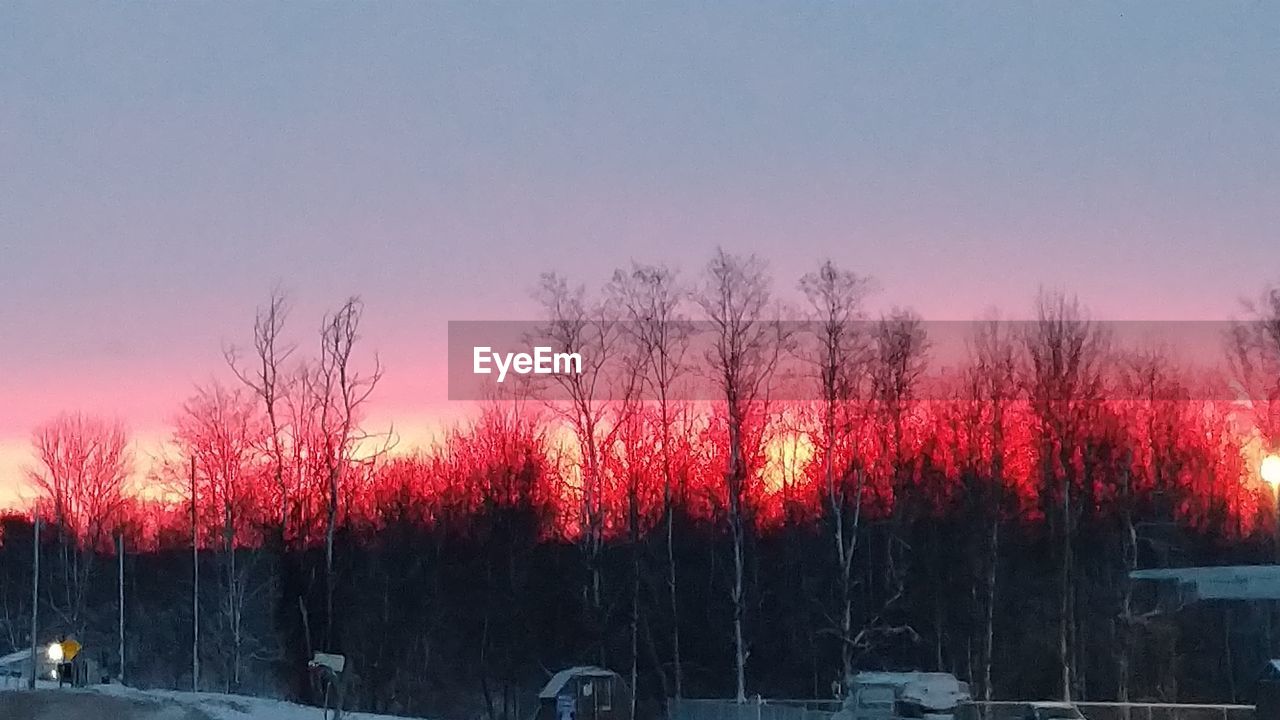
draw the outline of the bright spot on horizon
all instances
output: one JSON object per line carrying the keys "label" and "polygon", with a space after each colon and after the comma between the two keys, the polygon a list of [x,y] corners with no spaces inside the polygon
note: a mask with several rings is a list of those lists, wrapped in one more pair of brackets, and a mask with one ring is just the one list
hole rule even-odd
{"label": "bright spot on horizon", "polygon": [[775,494],[796,486],[803,478],[807,466],[814,456],[816,449],[808,434],[797,431],[788,431],[768,441],[765,446],[765,464],[760,474],[766,493]]}

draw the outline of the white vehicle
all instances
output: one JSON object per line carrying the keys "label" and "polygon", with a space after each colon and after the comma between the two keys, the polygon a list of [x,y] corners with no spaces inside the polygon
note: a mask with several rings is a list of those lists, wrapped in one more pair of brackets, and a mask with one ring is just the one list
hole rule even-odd
{"label": "white vehicle", "polygon": [[849,689],[842,708],[834,720],[895,720],[903,718],[930,720],[953,720],[957,706],[970,700],[969,686],[949,673],[901,672],[864,672],[853,675],[848,684]]}

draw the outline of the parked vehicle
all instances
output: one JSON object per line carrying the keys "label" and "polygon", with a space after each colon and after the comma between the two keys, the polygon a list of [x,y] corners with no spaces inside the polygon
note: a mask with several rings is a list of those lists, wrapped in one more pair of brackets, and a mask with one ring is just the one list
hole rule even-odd
{"label": "parked vehicle", "polygon": [[902,672],[863,672],[855,675],[848,681],[848,691],[841,710],[834,720],[896,720],[900,719],[953,720],[957,706],[970,700],[969,685],[948,673]]}

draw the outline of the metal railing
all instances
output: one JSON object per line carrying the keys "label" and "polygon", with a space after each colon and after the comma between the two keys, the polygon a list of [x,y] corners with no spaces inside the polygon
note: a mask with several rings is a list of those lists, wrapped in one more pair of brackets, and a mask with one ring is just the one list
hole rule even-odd
{"label": "metal railing", "polygon": [[836,700],[772,699],[753,697],[742,703],[725,699],[670,699],[671,720],[830,720],[842,704]]}
{"label": "metal railing", "polygon": [[[670,720],[831,720],[841,708],[841,702],[835,700],[769,699],[754,697],[741,704],[729,699],[673,699],[669,700]],[[1083,702],[1075,705],[1088,720],[1255,720],[1255,707],[1245,705]],[[1030,701],[1006,701],[1002,702],[972,702],[961,705],[955,713],[956,720],[1024,720]]]}
{"label": "metal railing", "polygon": [[1241,705],[1188,704],[1129,703],[1078,703],[1077,706],[1089,720],[1255,720],[1255,707]]}
{"label": "metal railing", "polygon": [[[1088,720],[1255,720],[1255,707],[1246,705],[1148,703],[1082,702],[1074,704]],[[974,702],[963,704],[957,711],[955,720],[1024,720],[1029,702]]]}

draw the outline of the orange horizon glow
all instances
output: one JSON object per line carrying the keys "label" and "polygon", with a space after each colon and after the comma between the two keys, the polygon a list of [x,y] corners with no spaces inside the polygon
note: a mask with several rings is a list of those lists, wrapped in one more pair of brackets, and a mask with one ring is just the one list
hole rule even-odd
{"label": "orange horizon glow", "polygon": [[[528,498],[546,504],[555,534],[572,539],[583,531],[580,503],[587,497],[576,439],[570,428],[546,416],[517,420],[508,408],[490,406],[464,423],[397,425],[401,442],[382,455],[377,467],[352,474],[347,519],[378,526],[387,500],[408,501],[432,518],[449,503],[469,514],[489,502],[516,502],[521,465],[532,460],[538,468]],[[1180,522],[1197,526],[1218,502],[1230,509],[1233,534],[1249,534],[1266,514],[1275,512],[1270,492],[1259,475],[1267,447],[1257,429],[1239,430],[1236,409],[1208,405],[1184,416],[1202,424],[1173,428],[1186,452],[1199,453],[1205,461],[1182,468],[1172,481],[1186,493],[1185,503],[1176,510]],[[822,437],[811,407],[794,406],[769,414],[770,429],[747,443],[752,471],[745,498],[761,531],[818,516],[826,505]],[[955,427],[954,403],[932,402],[913,404],[908,413],[904,448],[914,493],[939,511],[956,503],[962,466],[975,464],[980,474],[993,449],[980,441],[977,456],[967,456],[970,441]],[[640,473],[640,518],[648,526],[660,518],[660,457],[654,436],[639,437],[629,460],[622,445],[606,448],[596,492],[606,537],[627,531],[628,474]],[[714,416],[704,416],[688,435],[673,438],[677,501],[696,518],[711,519],[723,513],[724,436]],[[151,434],[133,438],[136,462],[126,495],[132,500],[159,510],[148,522],[186,522],[187,491],[149,481],[154,462],[181,451],[170,436]],[[840,469],[856,456],[865,467],[863,509],[868,518],[887,514],[899,500],[879,440],[864,430],[841,437],[834,468]],[[1006,483],[1019,499],[1025,519],[1036,522],[1038,469],[1030,426],[1025,417],[1012,419],[1003,462]],[[1123,429],[1136,451],[1125,466],[1122,456],[1114,456],[1097,482],[1119,482],[1108,473],[1131,473],[1136,492],[1153,486],[1141,422]],[[269,505],[262,486],[245,488],[244,502]],[[8,505],[9,509],[30,511],[33,492]],[[1140,406],[1120,404],[1117,413],[1141,412]],[[301,495],[295,502],[314,503]]]}

